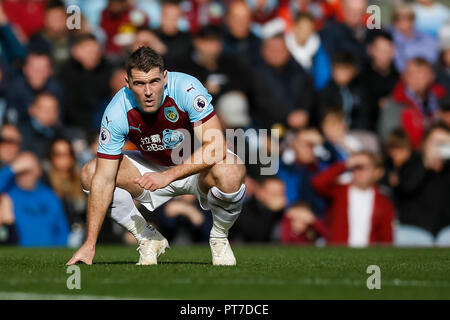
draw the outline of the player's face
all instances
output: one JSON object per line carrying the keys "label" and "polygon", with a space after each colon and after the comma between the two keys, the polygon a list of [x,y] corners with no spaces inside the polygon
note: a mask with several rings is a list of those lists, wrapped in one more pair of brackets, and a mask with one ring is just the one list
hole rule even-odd
{"label": "player's face", "polygon": [[158,110],[161,105],[164,92],[164,87],[167,82],[167,71],[162,71],[158,68],[154,68],[147,72],[135,69],[131,69],[131,77],[127,81],[128,87],[132,92],[135,99],[138,103],[141,110],[147,113],[152,113]]}

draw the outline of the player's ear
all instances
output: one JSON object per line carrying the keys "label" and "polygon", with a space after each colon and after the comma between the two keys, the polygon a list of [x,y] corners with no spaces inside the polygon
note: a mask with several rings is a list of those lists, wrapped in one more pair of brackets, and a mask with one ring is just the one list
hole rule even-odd
{"label": "player's ear", "polygon": [[126,86],[129,90],[130,88],[129,84],[129,80],[128,76],[124,76],[126,77],[124,78],[126,83]]}
{"label": "player's ear", "polygon": [[163,73],[164,75],[164,86],[167,85],[168,78],[167,77],[168,71],[166,70],[165,69]]}

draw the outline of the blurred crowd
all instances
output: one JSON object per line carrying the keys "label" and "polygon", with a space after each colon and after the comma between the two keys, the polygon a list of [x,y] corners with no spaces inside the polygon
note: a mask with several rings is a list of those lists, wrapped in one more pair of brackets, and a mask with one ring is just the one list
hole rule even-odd
{"label": "blurred crowd", "polygon": [[[103,112],[113,95],[126,84],[124,62],[129,54],[141,46],[150,46],[163,56],[168,70],[188,73],[198,78],[210,92],[224,129],[277,129],[270,138],[271,143],[247,140],[249,150],[263,144],[280,148],[279,172],[275,175],[261,176],[259,164],[247,166],[247,198],[243,212],[229,235],[233,242],[243,242],[323,245],[327,244],[360,247],[372,245],[427,246],[450,246],[450,60],[450,18],[449,1],[419,0],[414,1],[314,0],[1,0],[0,9],[0,244],[18,244],[24,246],[80,246],[85,234],[87,198],[80,185],[80,167],[96,156],[99,126]],[[142,212],[172,243],[183,244],[207,242],[212,223],[211,214],[202,210],[194,196],[187,195],[173,199],[154,213]],[[134,239],[107,218],[99,240],[104,243],[133,243]],[[380,16],[372,16],[367,10],[368,5],[378,5]],[[371,28],[379,17],[382,28]],[[136,147],[129,143],[124,147],[132,151]],[[79,17],[73,5],[82,10]]]}

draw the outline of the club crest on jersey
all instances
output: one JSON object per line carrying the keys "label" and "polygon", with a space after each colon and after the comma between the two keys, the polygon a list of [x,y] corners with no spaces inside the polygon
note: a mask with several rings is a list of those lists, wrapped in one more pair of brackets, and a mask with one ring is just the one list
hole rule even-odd
{"label": "club crest on jersey", "polygon": [[101,145],[105,145],[109,143],[111,139],[111,135],[108,129],[104,127],[102,127],[100,133],[99,137],[100,143]]}
{"label": "club crest on jersey", "polygon": [[169,129],[164,129],[163,132],[163,137],[162,141],[165,149],[173,149],[179,145],[184,139],[184,137],[182,133],[178,131]]}
{"label": "club crest on jersey", "polygon": [[205,96],[201,95],[199,95],[195,97],[193,104],[195,110],[199,112],[202,112],[208,104],[208,101]]}
{"label": "club crest on jersey", "polygon": [[175,106],[164,107],[164,114],[167,120],[172,121],[170,122],[175,122],[178,120],[179,116],[179,115],[175,107]]}

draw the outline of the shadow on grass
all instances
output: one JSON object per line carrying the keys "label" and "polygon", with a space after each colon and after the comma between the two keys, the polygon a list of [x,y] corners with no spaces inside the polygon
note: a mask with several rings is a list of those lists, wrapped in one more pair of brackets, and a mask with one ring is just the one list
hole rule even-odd
{"label": "shadow on grass", "polygon": [[[207,265],[211,263],[205,262],[185,261],[160,261],[162,262],[158,262],[158,264],[165,265],[174,265],[181,264],[200,265]],[[108,262],[95,262],[94,265],[129,265],[136,264],[136,262],[134,261],[110,261]]]}

